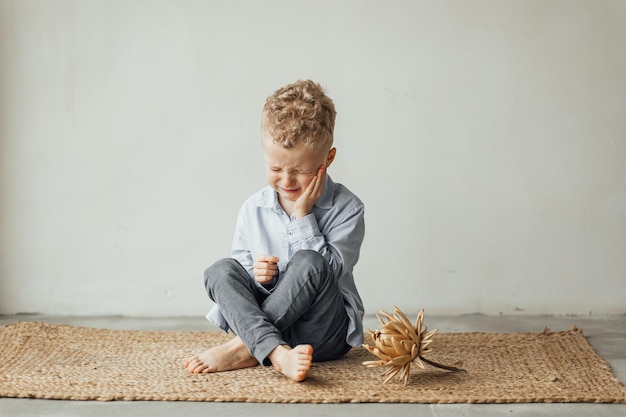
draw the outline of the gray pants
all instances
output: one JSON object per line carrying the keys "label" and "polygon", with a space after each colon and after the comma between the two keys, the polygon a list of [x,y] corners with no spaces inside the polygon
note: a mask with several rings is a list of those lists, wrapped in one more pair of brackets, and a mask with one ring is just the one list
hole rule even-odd
{"label": "gray pants", "polygon": [[281,272],[280,278],[273,292],[268,295],[261,291],[242,265],[233,259],[229,258],[219,260],[205,271],[204,276],[205,287],[209,296],[219,307],[222,314],[235,334],[240,337],[250,352],[261,364],[269,365],[268,355],[279,345],[285,344],[293,347],[299,344],[309,344],[314,348],[313,361],[323,361],[337,359],[351,349],[346,340],[349,321],[335,277],[326,260],[317,252],[303,249],[294,255],[285,271]]}

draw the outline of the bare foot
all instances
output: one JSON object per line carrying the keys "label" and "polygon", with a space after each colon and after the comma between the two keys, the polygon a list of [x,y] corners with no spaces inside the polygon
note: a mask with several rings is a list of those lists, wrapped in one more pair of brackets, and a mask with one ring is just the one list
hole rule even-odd
{"label": "bare foot", "polygon": [[308,375],[312,362],[312,358],[313,348],[309,345],[299,345],[294,348],[293,349],[286,345],[280,345],[270,353],[269,358],[275,368],[289,378],[297,382],[303,381]]}
{"label": "bare foot", "polygon": [[184,367],[192,373],[208,373],[228,371],[233,370],[252,367],[258,365],[258,361],[251,355],[241,339],[236,337],[221,345],[209,349],[201,353],[190,358],[183,363]]}

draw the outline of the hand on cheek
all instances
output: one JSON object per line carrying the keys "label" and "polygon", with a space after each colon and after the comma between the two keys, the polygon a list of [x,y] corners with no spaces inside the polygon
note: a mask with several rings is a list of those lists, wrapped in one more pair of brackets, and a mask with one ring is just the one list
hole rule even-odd
{"label": "hand on cheek", "polygon": [[303,193],[298,198],[294,204],[294,212],[297,218],[303,217],[311,213],[313,206],[322,193],[326,177],[326,166],[322,165],[318,170],[317,175],[313,177],[311,181]]}

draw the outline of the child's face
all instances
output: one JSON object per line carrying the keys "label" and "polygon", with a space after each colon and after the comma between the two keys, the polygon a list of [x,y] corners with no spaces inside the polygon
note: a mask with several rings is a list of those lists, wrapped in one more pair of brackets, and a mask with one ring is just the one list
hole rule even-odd
{"label": "child's face", "polygon": [[279,144],[274,143],[271,138],[263,138],[262,142],[266,165],[266,172],[268,183],[279,194],[279,202],[295,202],[306,189],[322,165],[328,166],[332,163],[336,151],[334,147],[330,151],[311,149],[300,143],[294,147],[288,149]]}

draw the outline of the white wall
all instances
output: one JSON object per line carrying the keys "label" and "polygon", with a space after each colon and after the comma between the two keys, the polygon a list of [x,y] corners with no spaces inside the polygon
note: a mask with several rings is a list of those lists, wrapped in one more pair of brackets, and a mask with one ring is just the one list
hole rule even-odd
{"label": "white wall", "polygon": [[236,213],[243,199],[265,184],[259,134],[260,111],[267,94],[289,82],[310,77],[326,86],[339,111],[336,132],[337,159],[330,172],[334,179],[351,187],[366,203],[367,234],[356,275],[369,313],[396,305],[410,312],[424,307],[428,314],[487,313],[626,314],[626,1],[488,1],[232,1],[0,0],[0,313],[35,312],[56,314],[201,315],[211,305],[203,291],[202,270],[215,260],[228,254]]}

